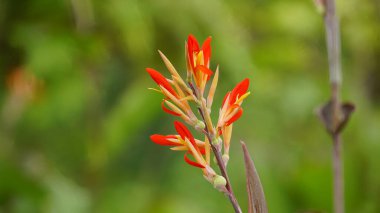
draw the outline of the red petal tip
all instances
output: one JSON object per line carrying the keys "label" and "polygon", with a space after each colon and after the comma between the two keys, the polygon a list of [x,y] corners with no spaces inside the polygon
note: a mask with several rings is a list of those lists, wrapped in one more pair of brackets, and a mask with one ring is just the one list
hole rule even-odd
{"label": "red petal tip", "polygon": [[173,110],[170,109],[165,106],[165,101],[162,101],[161,106],[164,111],[175,116],[180,116],[182,115],[178,113],[173,111]]}
{"label": "red petal tip", "polygon": [[207,66],[209,62],[211,55],[211,45],[210,47],[211,40],[211,36],[209,36],[204,42],[202,46],[202,48],[204,56],[204,64]]}
{"label": "red petal tip", "polygon": [[250,79],[246,78],[235,86],[235,87],[231,92],[230,100],[230,104],[234,104],[237,98],[240,97],[246,93],[248,89],[249,85],[249,80]]}
{"label": "red petal tip", "polygon": [[188,40],[187,42],[189,50],[198,52],[199,50],[199,44],[196,38],[191,34],[188,36]]}
{"label": "red petal tip", "polygon": [[191,160],[187,157],[187,152],[184,156],[184,159],[189,165],[194,166],[199,168],[203,168],[201,169],[205,168],[202,164],[195,162]]}
{"label": "red petal tip", "polygon": [[155,135],[151,135],[150,138],[152,141],[153,142],[160,145],[167,146],[174,146],[178,145],[178,144],[168,140],[168,139],[172,139],[173,137],[172,135],[164,136],[166,135],[153,134]]}
{"label": "red petal tip", "polygon": [[176,130],[183,140],[185,140],[185,138],[188,138],[191,143],[195,146],[196,146],[195,140],[193,136],[190,131],[189,131],[185,125],[178,121],[175,121],[174,123]]}
{"label": "red petal tip", "polygon": [[154,69],[150,68],[146,68],[146,70],[150,75],[151,77],[157,84],[162,86],[167,90],[173,95],[176,97],[178,97],[177,93],[175,91],[171,85],[167,80],[161,73]]}

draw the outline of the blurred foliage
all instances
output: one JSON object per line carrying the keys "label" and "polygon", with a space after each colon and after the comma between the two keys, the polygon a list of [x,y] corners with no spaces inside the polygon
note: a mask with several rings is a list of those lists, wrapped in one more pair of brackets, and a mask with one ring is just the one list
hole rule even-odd
{"label": "blurred foliage", "polygon": [[[155,213],[232,212],[232,208],[225,197],[204,180],[199,171],[185,164],[181,155],[149,142],[149,135],[155,133],[167,134],[174,131],[171,117],[160,110],[160,95],[146,89],[155,86],[143,68],[154,67],[165,73],[165,68],[156,50],[161,49],[179,70],[185,71],[184,42],[190,32],[200,40],[212,35],[213,58],[211,62],[213,69],[219,64],[222,71],[214,108],[216,113],[224,93],[243,78],[248,77],[253,81],[251,88],[252,94],[245,103],[244,115],[235,126],[229,172],[238,198],[243,208],[247,206],[242,152],[237,141],[245,140],[253,155],[264,186],[270,212],[332,212],[331,151],[330,139],[312,111],[329,98],[328,76],[323,22],[312,1],[292,0],[181,1],[93,0],[0,0],[0,6],[0,155],[0,212],[136,212]],[[339,0],[338,5],[341,21],[344,80],[343,99],[355,102],[357,110],[343,135],[344,142],[347,212],[375,213],[380,211],[380,3],[374,0],[361,0],[345,1]]]}

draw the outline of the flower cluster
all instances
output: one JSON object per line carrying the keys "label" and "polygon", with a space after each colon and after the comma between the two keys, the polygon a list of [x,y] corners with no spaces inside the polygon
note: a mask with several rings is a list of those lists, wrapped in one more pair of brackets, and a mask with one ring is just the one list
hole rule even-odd
{"label": "flower cluster", "polygon": [[[185,123],[192,127],[204,136],[203,140],[195,139],[193,135],[185,125],[179,121],[175,121],[174,124],[177,134],[171,135],[163,135],[155,134],[150,137],[154,143],[165,146],[171,146],[170,150],[181,151],[185,151],[184,160],[190,165],[202,169],[204,177],[218,188],[218,183],[225,184],[213,169],[210,163],[211,151],[219,155],[223,149],[223,163],[226,167],[229,157],[229,150],[233,124],[236,121],[240,118],[243,112],[241,105],[243,101],[248,95],[249,79],[245,79],[241,82],[232,90],[226,94],[221,107],[220,107],[217,125],[214,125],[210,117],[212,104],[218,81],[219,71],[218,66],[214,72],[210,69],[211,47],[211,37],[207,37],[201,47],[193,35],[189,35],[186,45],[187,76],[186,81],[182,78],[172,64],[163,53],[158,51],[172,77],[167,78],[153,68],[146,68],[146,70],[157,84],[159,89],[152,89],[159,92],[164,95],[161,105],[163,110],[172,115],[180,117]],[[205,94],[206,86],[213,75],[207,96]],[[197,108],[198,112],[193,112],[193,108]],[[195,107],[191,107],[192,103]]]}

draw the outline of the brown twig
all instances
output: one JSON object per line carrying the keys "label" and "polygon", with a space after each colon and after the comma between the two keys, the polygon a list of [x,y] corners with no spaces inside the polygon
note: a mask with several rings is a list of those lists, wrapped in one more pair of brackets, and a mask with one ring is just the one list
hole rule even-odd
{"label": "brown twig", "polygon": [[344,211],[344,188],[343,167],[343,163],[341,154],[342,150],[342,142],[340,138],[340,134],[336,134],[335,136],[334,134],[333,151],[333,162],[334,184],[334,212],[337,213],[343,213]]}
{"label": "brown twig", "polygon": [[340,90],[342,79],[341,67],[340,52],[340,42],[339,23],[336,12],[335,0],[325,0],[324,3],[325,12],[324,16],[326,33],[329,66],[329,70],[331,89],[331,98],[330,113],[331,119],[329,119],[333,144],[333,171],[334,179],[333,183],[334,187],[333,197],[334,201],[334,213],[344,213],[344,193],[343,162],[341,153],[342,151],[342,143],[339,128],[342,122],[342,117],[340,95]]}

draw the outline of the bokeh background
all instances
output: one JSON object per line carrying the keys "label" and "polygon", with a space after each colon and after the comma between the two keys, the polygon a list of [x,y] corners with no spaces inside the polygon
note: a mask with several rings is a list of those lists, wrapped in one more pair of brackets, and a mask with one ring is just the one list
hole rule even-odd
{"label": "bokeh background", "polygon": [[[315,114],[315,109],[329,99],[329,90],[324,29],[323,21],[312,0],[239,0],[233,1],[107,0],[0,0],[0,212],[42,212],[73,213],[91,212],[164,213],[233,212],[228,200],[203,179],[200,170],[187,165],[181,154],[156,145],[149,141],[149,135],[156,133],[169,134],[174,132],[173,118],[160,109],[160,95],[146,88],[156,86],[145,71],[145,67],[153,67],[168,74],[156,50],[161,49],[179,70],[185,71],[184,42],[190,32],[202,42],[207,36],[212,35],[212,69],[220,65],[221,75],[213,110],[217,111],[225,93],[243,78],[251,78],[251,95],[244,104],[244,115],[235,125],[229,171],[235,191],[242,207],[246,211],[245,173],[239,140],[246,141],[261,177],[270,211],[276,213],[299,212],[332,212],[331,141]],[[346,203],[347,212],[380,213],[380,2],[375,0],[338,0],[338,8],[341,19],[342,41],[342,58],[344,74],[342,98],[355,102],[357,109],[343,135],[344,142]]]}

